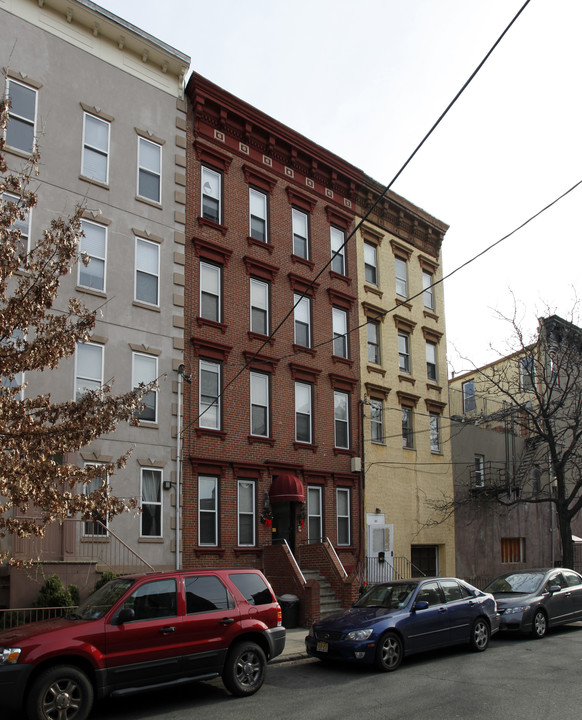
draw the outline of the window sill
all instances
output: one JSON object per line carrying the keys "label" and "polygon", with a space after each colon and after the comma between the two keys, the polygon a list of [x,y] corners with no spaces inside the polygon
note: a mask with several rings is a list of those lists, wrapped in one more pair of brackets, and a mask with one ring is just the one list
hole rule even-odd
{"label": "window sill", "polygon": [[329,271],[329,276],[332,280],[336,279],[345,283],[351,287],[352,281],[353,280],[349,277],[340,273],[338,273],[334,271]]}
{"label": "window sill", "polygon": [[153,422],[141,420],[138,418],[136,418],[136,426],[141,428],[158,429],[159,429],[159,425],[157,422]]}
{"label": "window sill", "polygon": [[333,451],[334,455],[338,456],[339,455],[344,455],[353,457],[357,454],[354,450],[347,448],[342,448],[334,447]]}
{"label": "window sill", "polygon": [[365,284],[364,287],[364,291],[367,293],[371,293],[381,298],[383,297],[383,291],[382,291],[376,286],[371,285],[369,284]]}
{"label": "window sill", "polygon": [[198,225],[208,227],[219,231],[221,234],[226,235],[228,231],[228,227],[216,222],[200,216],[198,218]]}
{"label": "window sill", "polygon": [[211,327],[220,330],[221,333],[224,334],[226,333],[228,326],[227,324],[215,321],[198,316],[196,319],[196,321],[199,327]]}
{"label": "window sill", "polygon": [[346,366],[352,367],[354,363],[354,361],[348,358],[342,356],[332,355],[332,360],[334,363],[343,364],[348,365]]}
{"label": "window sill", "polygon": [[135,196],[136,201],[141,202],[149,206],[162,210],[163,208],[162,204],[160,202],[156,201],[137,195]]}
{"label": "window sill", "polygon": [[412,310],[412,305],[407,299],[400,297],[396,297],[394,302],[398,308],[403,307],[407,308],[408,310]]}
{"label": "window sill", "polygon": [[108,184],[81,174],[78,178],[83,181],[91,184],[98,187],[108,190],[111,190]]}
{"label": "window sill", "polygon": [[265,335],[251,331],[248,331],[247,335],[250,340],[257,340],[261,342],[267,342],[271,345],[273,345],[276,338]]}
{"label": "window sill", "polygon": [[149,544],[163,544],[164,542],[164,538],[162,537],[139,537],[138,539],[138,543]]}
{"label": "window sill", "polygon": [[400,382],[404,382],[410,384],[414,386],[416,384],[416,380],[412,377],[409,375],[404,374],[400,374],[399,373],[398,378]]}
{"label": "window sill", "polygon": [[273,438],[260,436],[249,435],[247,439],[249,444],[249,445],[258,444],[264,444],[268,445],[272,447],[275,445],[275,441]]}
{"label": "window sill", "polygon": [[294,343],[292,346],[294,353],[302,353],[310,355],[311,357],[315,357],[317,353],[315,349],[300,345]]}
{"label": "window sill", "polygon": [[313,270],[315,266],[314,262],[296,255],[292,253],[291,258],[292,262],[306,266],[311,270]]}
{"label": "window sill", "polygon": [[382,375],[382,377],[385,377],[387,371],[378,365],[374,365],[368,364],[367,367],[368,372],[375,373]]}
{"label": "window sill", "polygon": [[425,309],[423,312],[424,317],[432,319],[437,322],[439,321],[439,316],[431,310]]}
{"label": "window sill", "polygon": [[295,450],[310,450],[314,453],[317,452],[318,447],[319,446],[311,443],[304,443],[302,442],[294,441],[293,444]]}
{"label": "window sill", "polygon": [[223,441],[225,440],[226,436],[226,432],[224,431],[209,428],[199,427],[195,429],[197,437],[205,436],[218,438]]}
{"label": "window sill", "polygon": [[161,310],[159,306],[152,305],[136,300],[134,300],[132,304],[135,307],[137,307],[159,313],[161,312]]}
{"label": "window sill", "polygon": [[93,542],[102,543],[110,543],[111,541],[109,536],[103,537],[105,536],[84,536],[80,538],[81,543],[95,543]]}
{"label": "window sill", "polygon": [[8,153],[15,156],[29,160],[32,158],[36,151],[30,152],[6,145],[4,149],[4,152]]}
{"label": "window sill", "polygon": [[105,292],[93,289],[85,286],[78,285],[74,288],[78,292],[85,293],[94,296],[102,298],[107,298],[107,294]]}
{"label": "window sill", "polygon": [[426,383],[427,390],[433,390],[439,393],[439,394],[442,392],[443,388],[435,383],[430,381]]}
{"label": "window sill", "polygon": [[273,253],[273,245],[266,241],[262,241],[250,236],[247,237],[247,242],[249,246],[260,247],[266,250],[271,254]]}

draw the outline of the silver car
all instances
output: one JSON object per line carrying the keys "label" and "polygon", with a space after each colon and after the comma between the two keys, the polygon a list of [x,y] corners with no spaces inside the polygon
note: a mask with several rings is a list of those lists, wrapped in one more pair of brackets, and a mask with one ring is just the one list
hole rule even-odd
{"label": "silver car", "polygon": [[563,568],[548,568],[516,571],[507,573],[496,578],[484,590],[495,597],[500,618],[500,631],[517,631],[530,634],[535,638],[542,638],[550,627],[572,622],[582,619],[582,577],[579,573]]}

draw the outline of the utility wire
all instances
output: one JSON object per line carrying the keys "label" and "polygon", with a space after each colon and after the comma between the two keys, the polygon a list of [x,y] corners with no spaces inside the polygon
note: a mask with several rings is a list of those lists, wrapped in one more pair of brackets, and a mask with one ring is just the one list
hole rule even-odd
{"label": "utility wire", "polygon": [[[473,80],[525,9],[531,0],[527,0],[513,18],[475,69],[410,155],[389,183],[379,195],[345,240],[336,253],[341,252],[371,214],[388,193],[392,186],[412,161]],[[318,279],[334,260],[332,256],[314,278],[293,306],[255,353],[226,385],[220,392],[213,404],[217,402],[231,385],[238,379],[276,334],[293,313],[297,305],[311,289]],[[183,429],[182,434],[186,432],[199,418],[203,413],[201,413]]]}

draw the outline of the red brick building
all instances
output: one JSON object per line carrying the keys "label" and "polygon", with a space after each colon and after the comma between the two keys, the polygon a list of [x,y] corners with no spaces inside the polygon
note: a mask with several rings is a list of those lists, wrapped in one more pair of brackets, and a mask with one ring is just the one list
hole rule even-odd
{"label": "red brick building", "polygon": [[318,614],[317,584],[306,571],[317,570],[330,582],[339,600],[346,602],[354,595],[354,574],[362,557],[362,499],[358,466],[360,431],[358,322],[355,241],[336,253],[354,226],[355,200],[364,174],[341,159],[194,73],[188,82],[186,266],[185,317],[185,364],[192,383],[185,386],[183,488],[183,566],[252,566],[264,568],[278,593],[293,592],[301,597],[304,619]]}

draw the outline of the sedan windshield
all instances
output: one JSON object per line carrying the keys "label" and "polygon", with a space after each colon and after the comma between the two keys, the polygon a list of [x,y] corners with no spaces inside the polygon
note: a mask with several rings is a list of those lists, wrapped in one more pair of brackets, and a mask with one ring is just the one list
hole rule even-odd
{"label": "sedan windshield", "polygon": [[99,589],[83,602],[75,612],[73,617],[77,619],[88,620],[93,620],[98,619],[104,616],[135,581],[129,578],[119,578],[111,581]]}
{"label": "sedan windshield", "polygon": [[538,572],[531,572],[527,573],[514,573],[501,576],[492,581],[485,589],[485,592],[494,593],[521,593],[528,594],[536,592],[540,585],[544,577],[544,573]]}
{"label": "sedan windshield", "polygon": [[416,583],[389,583],[375,586],[367,593],[355,603],[354,607],[378,607],[396,609],[405,606],[408,602],[412,593],[416,590]]}

